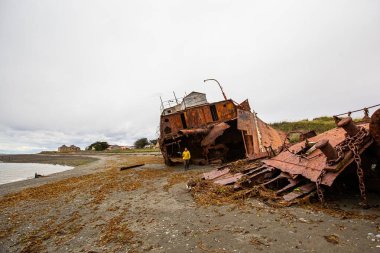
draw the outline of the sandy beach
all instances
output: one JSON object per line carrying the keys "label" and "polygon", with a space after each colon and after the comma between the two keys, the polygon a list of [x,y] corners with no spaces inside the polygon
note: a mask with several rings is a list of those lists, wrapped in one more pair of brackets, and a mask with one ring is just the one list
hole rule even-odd
{"label": "sandy beach", "polygon": [[[97,160],[75,167],[74,169],[42,178],[27,180],[0,186],[0,252],[204,252],[380,252],[380,239],[375,236],[380,234],[379,197],[370,194],[370,203],[373,207],[364,211],[357,206],[358,196],[342,196],[330,204],[336,208],[323,208],[317,203],[300,206],[279,208],[268,205],[262,200],[253,198],[227,203],[201,203],[195,200],[186,187],[186,182],[203,172],[211,170],[210,166],[192,166],[190,171],[183,171],[182,166],[172,167],[165,166],[160,155],[151,154],[141,155],[125,155],[121,154],[92,156]],[[141,167],[120,171],[121,167],[141,163],[146,163]]]}

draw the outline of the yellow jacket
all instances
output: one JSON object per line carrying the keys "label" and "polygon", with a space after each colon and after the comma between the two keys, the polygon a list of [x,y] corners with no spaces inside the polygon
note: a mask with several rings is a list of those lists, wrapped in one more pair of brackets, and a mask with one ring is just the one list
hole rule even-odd
{"label": "yellow jacket", "polygon": [[182,154],[182,156],[183,160],[189,160],[191,157],[190,152],[187,150],[188,151],[184,151]]}

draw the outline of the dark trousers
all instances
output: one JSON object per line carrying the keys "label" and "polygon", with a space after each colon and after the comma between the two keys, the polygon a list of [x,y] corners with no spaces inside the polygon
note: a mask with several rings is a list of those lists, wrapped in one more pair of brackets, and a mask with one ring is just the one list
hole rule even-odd
{"label": "dark trousers", "polygon": [[185,161],[184,159],[184,168],[185,170],[189,169],[190,159],[186,159]]}

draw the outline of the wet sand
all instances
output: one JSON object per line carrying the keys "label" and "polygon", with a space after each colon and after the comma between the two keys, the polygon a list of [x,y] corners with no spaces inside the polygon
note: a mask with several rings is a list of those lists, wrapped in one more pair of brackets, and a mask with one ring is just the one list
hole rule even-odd
{"label": "wet sand", "polygon": [[[48,177],[30,180],[0,186],[0,252],[259,252],[380,252],[380,240],[375,237],[380,231],[379,207],[363,210],[356,206],[360,196],[344,197],[333,203],[347,211],[320,208],[319,204],[297,207],[275,208],[258,199],[249,199],[240,204],[212,205],[198,205],[184,185],[187,180],[213,168],[192,166],[190,171],[184,172],[181,166],[169,168],[164,165],[161,157],[153,155],[109,155],[96,157],[100,160]],[[119,167],[142,163],[147,163],[142,167],[121,171]],[[370,195],[371,204],[379,204],[379,197]]]}

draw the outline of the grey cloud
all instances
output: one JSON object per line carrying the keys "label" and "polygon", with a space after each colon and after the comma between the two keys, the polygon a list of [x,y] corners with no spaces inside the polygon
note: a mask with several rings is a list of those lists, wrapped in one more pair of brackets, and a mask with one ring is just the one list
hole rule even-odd
{"label": "grey cloud", "polygon": [[2,0],[0,4],[0,100],[1,150],[17,150],[23,146],[22,152],[31,152],[43,148],[52,148],[67,142],[83,146],[102,138],[111,142],[132,144],[139,137],[155,138],[159,120],[160,96],[164,99],[172,98],[172,90],[179,97],[194,90],[207,93],[209,101],[221,100],[222,96],[217,86],[211,83],[203,84],[203,78],[217,78],[223,85],[227,96],[239,102],[248,98],[252,106],[265,121],[293,120],[334,114],[379,103],[380,84],[380,2],[368,0],[360,1],[341,0],[329,1],[220,1],[202,0],[190,1],[166,0],[92,1],[62,0],[20,1]]}

